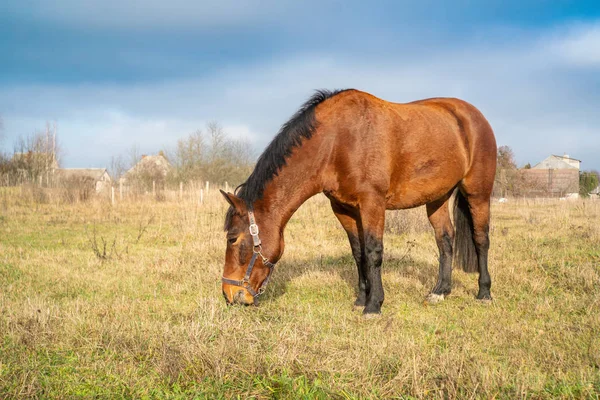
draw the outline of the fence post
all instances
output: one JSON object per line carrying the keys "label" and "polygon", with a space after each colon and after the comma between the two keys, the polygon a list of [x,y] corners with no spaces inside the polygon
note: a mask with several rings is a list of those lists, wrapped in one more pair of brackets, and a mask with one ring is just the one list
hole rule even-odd
{"label": "fence post", "polygon": [[115,190],[114,186],[111,186],[111,203],[114,207],[115,203]]}
{"label": "fence post", "polygon": [[156,196],[156,187],[154,179],[152,184],[153,186],[152,192],[153,194],[154,199]]}
{"label": "fence post", "polygon": [[209,181],[206,181],[206,191],[208,195],[208,193],[210,184]]}
{"label": "fence post", "polygon": [[199,200],[201,206],[203,203],[204,192],[203,189],[200,189],[200,195]]}
{"label": "fence post", "polygon": [[229,192],[228,182],[226,180],[225,185],[225,192]]}
{"label": "fence post", "polygon": [[123,199],[123,189],[122,180],[119,180],[119,200],[122,201]]}

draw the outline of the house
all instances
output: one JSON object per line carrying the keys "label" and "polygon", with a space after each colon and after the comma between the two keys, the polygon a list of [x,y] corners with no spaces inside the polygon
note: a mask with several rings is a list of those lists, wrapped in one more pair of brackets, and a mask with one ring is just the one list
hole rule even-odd
{"label": "house", "polygon": [[563,197],[574,198],[578,197],[579,189],[579,172],[581,161],[570,157],[566,154],[562,156],[551,155],[530,169],[523,170],[523,178],[527,188],[526,195],[536,197]]}
{"label": "house", "polygon": [[139,180],[143,181],[152,180],[163,182],[169,172],[173,167],[161,151],[158,155],[143,155],[139,162],[136,164],[124,174],[120,181],[124,184],[133,181]]}
{"label": "house", "polygon": [[99,193],[110,188],[112,184],[112,180],[106,168],[56,168],[53,173],[54,181],[60,184],[73,185],[88,185],[94,188],[97,193]]}

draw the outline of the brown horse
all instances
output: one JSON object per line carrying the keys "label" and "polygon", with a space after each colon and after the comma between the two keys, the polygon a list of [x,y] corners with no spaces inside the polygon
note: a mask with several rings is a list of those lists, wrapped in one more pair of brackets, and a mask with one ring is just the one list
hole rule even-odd
{"label": "brown horse", "polygon": [[[284,228],[293,214],[307,199],[322,191],[329,199],[334,213],[347,233],[358,270],[358,295],[355,305],[364,307],[364,314],[379,313],[384,299],[381,275],[385,210],[410,208],[425,205],[440,253],[438,282],[428,296],[430,302],[440,301],[451,292],[452,259],[467,272],[479,272],[479,299],[489,300],[491,283],[488,267],[490,200],[496,168],[496,145],[493,131],[484,116],[473,106],[461,100],[449,98],[435,98],[403,104],[391,103],[357,90],[319,91],[286,123],[258,160],[253,172],[234,194],[222,192],[231,206],[226,217],[227,246],[222,289],[227,303],[256,304],[256,297],[263,292],[274,266],[284,252]],[[450,219],[449,200],[455,191],[454,228]]]}

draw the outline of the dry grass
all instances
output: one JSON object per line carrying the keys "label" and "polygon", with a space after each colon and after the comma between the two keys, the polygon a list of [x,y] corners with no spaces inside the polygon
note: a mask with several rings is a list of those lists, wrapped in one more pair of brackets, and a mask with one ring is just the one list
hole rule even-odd
{"label": "dry grass", "polygon": [[[226,307],[219,290],[225,244],[222,226],[225,206],[214,190],[200,207],[192,195],[182,201],[125,203],[112,207],[102,200],[88,204],[24,203],[5,191],[0,196],[0,397],[21,398],[123,397],[128,398],[249,398],[360,398],[416,397],[421,398],[599,398],[600,387],[600,202],[517,202],[494,205],[490,267],[494,283],[494,303],[489,307],[475,302],[477,276],[455,271],[452,295],[439,305],[427,306],[422,302],[437,275],[437,249],[422,208],[390,215],[385,242],[384,283],[386,298],[381,319],[366,321],[352,308],[357,275],[344,233],[321,197],[310,200],[293,218],[286,232],[286,253],[259,308]],[[93,250],[93,241],[110,244],[102,258]]]}

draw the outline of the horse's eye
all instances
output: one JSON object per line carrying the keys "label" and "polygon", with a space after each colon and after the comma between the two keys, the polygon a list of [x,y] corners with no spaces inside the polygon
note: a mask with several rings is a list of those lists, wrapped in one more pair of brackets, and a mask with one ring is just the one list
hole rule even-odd
{"label": "horse's eye", "polygon": [[227,239],[228,243],[233,245],[237,241],[237,237],[228,237]]}

